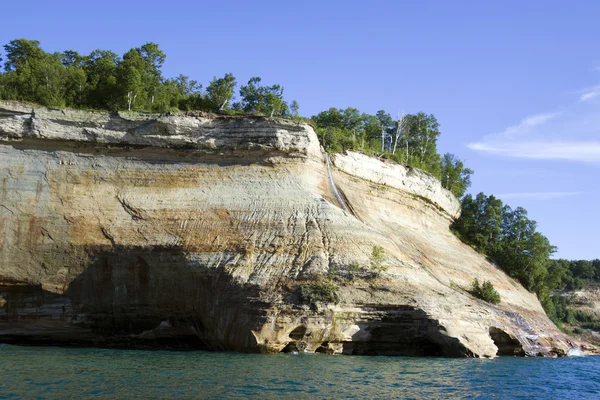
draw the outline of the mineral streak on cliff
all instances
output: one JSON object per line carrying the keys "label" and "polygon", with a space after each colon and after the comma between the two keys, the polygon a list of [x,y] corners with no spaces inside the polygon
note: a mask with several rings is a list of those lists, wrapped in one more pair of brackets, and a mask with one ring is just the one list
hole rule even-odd
{"label": "mineral streak on cliff", "polygon": [[[306,124],[286,120],[244,117],[220,117],[201,113],[155,114],[115,113],[47,109],[9,102],[0,102],[0,341],[15,343],[45,343],[118,346],[190,346],[224,350],[272,352],[305,350],[330,353],[466,356],[492,356],[499,354],[562,355],[574,344],[547,319],[536,297],[449,233],[449,223],[459,212],[459,203],[438,181],[423,173],[353,153],[333,155],[332,177],[352,212],[343,211],[331,189],[327,168],[315,132]],[[475,277],[492,281],[504,300],[498,307],[475,299],[463,290]],[[385,248],[387,271],[379,275],[369,270],[369,255],[375,244]],[[333,286],[335,293],[322,293]]]}

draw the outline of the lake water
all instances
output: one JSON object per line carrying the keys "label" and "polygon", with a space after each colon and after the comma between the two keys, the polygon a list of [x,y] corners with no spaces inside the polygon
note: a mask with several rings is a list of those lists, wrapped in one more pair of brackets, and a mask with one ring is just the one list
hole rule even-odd
{"label": "lake water", "polygon": [[269,355],[201,352],[181,352],[35,347],[0,346],[0,399],[25,398],[53,399],[74,398],[309,398],[530,398],[566,399],[600,398],[600,357],[585,357],[554,359],[522,358],[465,359],[329,356],[321,354],[289,354]]}

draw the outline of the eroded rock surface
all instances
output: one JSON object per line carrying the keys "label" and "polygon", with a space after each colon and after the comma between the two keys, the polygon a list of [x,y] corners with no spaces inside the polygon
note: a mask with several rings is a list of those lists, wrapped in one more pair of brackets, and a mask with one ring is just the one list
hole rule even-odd
{"label": "eroded rock surface", "polygon": [[[168,115],[54,110],[0,101],[0,342],[130,346],[187,346],[240,351],[304,351],[324,353],[465,356],[493,356],[497,354],[562,355],[577,344],[559,332],[547,318],[535,297],[452,235],[447,227],[458,213],[458,202],[433,179],[425,174],[382,163],[354,153],[334,156],[333,179],[352,212],[344,212],[333,193],[324,159],[314,132],[307,124],[274,119],[218,117],[199,113]],[[491,280],[504,301],[495,307],[472,297],[464,290],[474,278]],[[375,244],[385,248],[387,271],[379,274],[369,268],[369,256]]]}

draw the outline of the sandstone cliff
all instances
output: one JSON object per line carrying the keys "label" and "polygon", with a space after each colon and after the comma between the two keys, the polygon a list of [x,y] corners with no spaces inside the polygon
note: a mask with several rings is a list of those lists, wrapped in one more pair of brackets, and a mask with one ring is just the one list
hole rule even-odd
{"label": "sandstone cliff", "polygon": [[[453,236],[447,227],[459,212],[459,202],[434,179],[420,172],[353,153],[332,156],[331,179],[314,131],[306,124],[277,119],[220,117],[196,113],[170,115],[93,112],[39,108],[11,102],[0,102],[0,341],[16,343],[46,343],[96,345],[188,345],[226,350],[275,352],[305,350],[331,353],[465,356],[493,356],[497,354],[561,355],[577,344],[561,334],[546,317],[536,297]],[[497,307],[476,299],[464,291],[474,278],[492,281],[504,300]],[[378,274],[369,268],[369,256],[375,244],[385,248],[387,271]],[[344,210],[331,188],[333,179],[350,212]]]}

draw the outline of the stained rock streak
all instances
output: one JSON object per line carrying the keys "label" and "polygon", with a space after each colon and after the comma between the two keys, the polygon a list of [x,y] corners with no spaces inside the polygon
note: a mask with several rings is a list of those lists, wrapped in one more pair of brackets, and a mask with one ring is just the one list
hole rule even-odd
{"label": "stained rock streak", "polygon": [[[225,117],[199,113],[155,114],[98,112],[39,108],[15,102],[0,102],[0,342],[32,344],[187,347],[252,352],[306,351],[327,353],[475,357],[500,354],[563,355],[573,346],[587,347],[563,335],[547,318],[536,297],[451,234],[448,227],[459,211],[459,202],[433,178],[423,173],[353,153],[333,155],[330,172],[312,127],[300,122],[258,117]],[[474,278],[490,280],[504,299],[497,307],[475,299],[464,290]],[[378,274],[369,268],[372,246],[383,246],[387,271]],[[339,188],[341,203],[331,187]]]}

